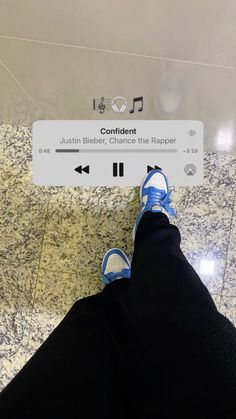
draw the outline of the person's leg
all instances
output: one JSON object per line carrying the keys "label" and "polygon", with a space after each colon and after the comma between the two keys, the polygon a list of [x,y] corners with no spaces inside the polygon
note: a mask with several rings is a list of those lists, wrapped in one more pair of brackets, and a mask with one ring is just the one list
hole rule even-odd
{"label": "person's leg", "polygon": [[135,244],[131,270],[132,282],[132,292],[135,301],[133,317],[134,332],[129,342],[130,366],[133,376],[134,384],[132,394],[134,405],[136,400],[137,417],[156,418],[236,418],[236,412],[234,392],[236,388],[236,337],[235,330],[231,323],[218,313],[212,298],[198,276],[181,251],[180,244],[181,239],[179,229],[170,223],[168,217],[158,209],[158,200],[157,198],[155,212],[144,210],[135,229]]}
{"label": "person's leg", "polygon": [[144,295],[149,302],[149,307],[151,302],[159,307],[164,304],[164,308],[175,306],[193,309],[197,306],[205,307],[212,310],[216,310],[215,305],[208,291],[193,268],[184,255],[180,247],[181,238],[179,230],[175,225],[171,224],[166,214],[162,212],[153,213],[149,211],[144,213],[138,227],[135,238],[131,275],[135,280],[134,288]]}
{"label": "person's leg", "polygon": [[25,366],[2,392],[0,398],[0,417],[5,419],[9,418],[16,419],[83,418],[89,419],[100,418],[125,418],[129,410],[126,383],[127,363],[124,343],[127,339],[126,314],[129,296],[130,280],[121,278],[105,286],[101,293],[76,302],[63,320]]}

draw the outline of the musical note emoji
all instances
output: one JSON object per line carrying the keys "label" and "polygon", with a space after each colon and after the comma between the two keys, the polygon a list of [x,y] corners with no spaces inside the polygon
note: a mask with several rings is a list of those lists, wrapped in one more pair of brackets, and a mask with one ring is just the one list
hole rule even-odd
{"label": "musical note emoji", "polygon": [[110,110],[111,108],[111,100],[103,97],[99,98],[101,99],[93,99],[93,110],[97,110],[102,114],[104,114],[105,110]]}
{"label": "musical note emoji", "polygon": [[138,110],[139,112],[143,111],[143,97],[135,97],[137,98],[133,98],[133,108],[128,112],[133,113],[135,112],[135,106],[137,103],[141,103],[141,106],[138,107]]}
{"label": "musical note emoji", "polygon": [[100,112],[102,115],[105,111],[106,106],[104,102],[105,101],[104,97],[101,97],[101,101],[98,105],[98,107],[100,111]]}

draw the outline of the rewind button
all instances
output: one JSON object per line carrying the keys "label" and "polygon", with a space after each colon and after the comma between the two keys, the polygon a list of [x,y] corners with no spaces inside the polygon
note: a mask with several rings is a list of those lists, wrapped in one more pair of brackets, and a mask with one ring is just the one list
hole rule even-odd
{"label": "rewind button", "polygon": [[83,168],[81,164],[79,167],[78,165],[78,167],[74,169],[77,173],[82,174],[82,172],[84,172],[88,174],[90,173],[90,166],[88,165],[84,167]]}

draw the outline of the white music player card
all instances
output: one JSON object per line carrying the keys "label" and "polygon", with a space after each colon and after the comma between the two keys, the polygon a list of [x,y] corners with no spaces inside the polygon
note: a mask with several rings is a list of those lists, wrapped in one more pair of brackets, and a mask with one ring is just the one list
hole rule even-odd
{"label": "white music player card", "polygon": [[168,120],[162,121],[148,120],[40,120],[33,123],[33,183],[37,185],[54,186],[75,186],[79,185],[104,186],[138,186],[145,174],[153,168],[161,168],[167,176],[170,186],[191,186],[203,184],[203,125],[201,121],[181,120]]}

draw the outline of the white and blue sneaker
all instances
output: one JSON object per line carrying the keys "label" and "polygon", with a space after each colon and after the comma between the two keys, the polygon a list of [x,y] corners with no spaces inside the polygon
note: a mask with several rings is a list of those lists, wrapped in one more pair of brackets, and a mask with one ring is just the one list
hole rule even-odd
{"label": "white and blue sneaker", "polygon": [[176,216],[176,211],[169,205],[171,201],[170,197],[171,191],[168,191],[168,181],[161,169],[155,169],[157,170],[152,170],[146,175],[141,184],[140,189],[140,200],[141,208],[133,229],[133,240],[134,240],[138,225],[141,219],[143,214],[148,211],[154,212],[162,212],[162,209],[173,217]]}
{"label": "white and blue sneaker", "polygon": [[121,250],[117,248],[113,248],[108,250],[104,256],[101,267],[101,278],[102,282],[106,285],[120,278],[131,278],[131,268],[129,260],[125,253]]}

